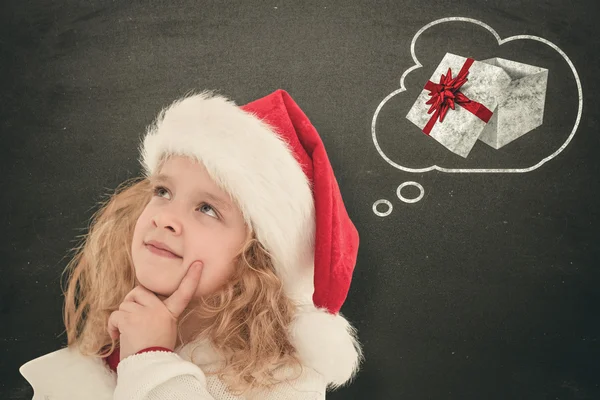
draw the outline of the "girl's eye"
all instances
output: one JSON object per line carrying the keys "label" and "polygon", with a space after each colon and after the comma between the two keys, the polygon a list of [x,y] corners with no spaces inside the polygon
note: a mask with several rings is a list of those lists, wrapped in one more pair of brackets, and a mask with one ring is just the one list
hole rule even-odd
{"label": "girl's eye", "polygon": [[165,188],[161,186],[155,186],[153,189],[153,193],[154,195],[159,197],[163,197],[163,194],[168,194],[168,190]]}
{"label": "girl's eye", "polygon": [[218,216],[216,212],[213,207],[209,204],[207,203],[203,203],[200,207],[199,209],[202,211],[206,211],[207,209],[211,212],[214,214],[210,216],[213,216],[214,218],[218,218]]}

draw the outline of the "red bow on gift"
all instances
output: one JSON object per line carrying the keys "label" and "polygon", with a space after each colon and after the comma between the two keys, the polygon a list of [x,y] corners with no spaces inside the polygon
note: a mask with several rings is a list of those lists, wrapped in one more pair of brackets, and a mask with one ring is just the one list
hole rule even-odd
{"label": "red bow on gift", "polygon": [[428,94],[432,98],[425,103],[431,106],[428,111],[428,115],[435,111],[440,122],[443,122],[445,116],[449,108],[455,110],[455,103],[467,103],[471,101],[461,92],[459,90],[467,81],[468,69],[464,69],[454,78],[452,78],[452,70],[449,68],[446,75],[442,74],[439,84],[433,83],[425,88],[431,92]]}
{"label": "red bow on gift", "polygon": [[441,78],[439,83],[428,81],[424,87],[425,90],[429,90],[431,98],[424,104],[431,105],[428,111],[428,114],[434,113],[422,131],[429,135],[438,118],[441,124],[449,109],[454,110],[456,104],[473,114],[484,122],[489,122],[493,113],[486,107],[482,104],[468,98],[459,90],[468,80],[469,69],[474,62],[473,58],[467,58],[458,75],[453,79],[450,67],[446,75],[442,74]]}

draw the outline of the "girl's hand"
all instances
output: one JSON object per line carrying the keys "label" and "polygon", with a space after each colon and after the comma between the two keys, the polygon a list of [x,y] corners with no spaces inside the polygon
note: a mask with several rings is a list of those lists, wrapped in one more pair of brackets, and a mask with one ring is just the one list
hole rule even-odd
{"label": "girl's hand", "polygon": [[187,306],[195,294],[200,278],[202,270],[202,263],[198,261],[192,264],[175,292],[169,297],[162,301],[152,292],[141,285],[137,286],[127,294],[119,308],[110,315],[107,328],[111,338],[115,339],[120,336],[120,356],[121,360],[143,349],[150,347],[163,347],[174,350],[177,338],[177,319]]}

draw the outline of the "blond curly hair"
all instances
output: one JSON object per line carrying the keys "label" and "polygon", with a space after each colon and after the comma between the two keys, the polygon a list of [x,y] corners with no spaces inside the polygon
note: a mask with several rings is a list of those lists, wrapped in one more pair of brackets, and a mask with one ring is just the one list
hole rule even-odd
{"label": "blond curly hair", "polygon": [[[279,367],[302,368],[295,349],[290,341],[288,332],[296,310],[294,302],[285,295],[282,284],[276,274],[269,254],[252,234],[237,255],[234,275],[223,288],[187,309],[178,321],[178,344],[185,344],[181,334],[181,325],[189,316],[194,316],[198,322],[194,338],[207,338],[225,361],[223,368],[206,374],[219,376],[233,393],[240,394],[248,390],[267,388],[279,382],[273,371]],[[97,357],[106,357],[114,351],[119,341],[111,339],[106,329],[109,315],[118,308],[124,297],[137,285],[131,252],[131,243],[136,222],[152,195],[151,182],[146,178],[135,178],[120,185],[100,206],[91,219],[88,233],[82,236],[81,243],[71,250],[74,254],[63,273],[63,281],[66,275],[66,289],[60,284],[65,297],[63,317],[69,346],[76,346],[82,354]]]}

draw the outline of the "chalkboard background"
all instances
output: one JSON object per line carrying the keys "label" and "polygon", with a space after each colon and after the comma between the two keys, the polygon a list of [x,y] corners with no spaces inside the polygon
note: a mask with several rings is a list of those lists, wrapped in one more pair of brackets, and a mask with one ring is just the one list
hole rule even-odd
{"label": "chalkboard background", "polygon": [[[190,90],[216,89],[243,104],[283,87],[309,116],[324,140],[350,215],[361,234],[359,257],[350,294],[341,312],[357,327],[367,360],[354,383],[327,396],[332,399],[587,399],[600,398],[599,223],[600,172],[598,118],[599,30],[591,1],[509,1],[288,1],[200,2],[12,1],[0,4],[0,139],[2,235],[0,394],[3,399],[30,399],[33,391],[17,371],[22,363],[65,345],[61,315],[60,276],[77,235],[83,234],[97,202],[124,180],[141,174],[136,151],[139,137],[161,108]],[[417,31],[428,23],[444,17],[467,17],[486,23],[503,38],[520,34],[543,37],[564,51],[579,73],[584,96],[581,122],[570,144],[552,160],[529,173],[481,174],[401,171],[387,163],[378,153],[372,138],[373,115],[386,96],[400,87],[400,76],[413,65],[409,44]],[[381,150],[397,163],[416,168],[437,164],[450,168],[509,168],[530,166],[555,151],[568,138],[577,117],[578,97],[575,76],[563,57],[545,43],[520,40],[500,46],[489,31],[474,23],[456,22],[439,24],[424,32],[414,47],[423,67],[408,74],[405,90],[382,105],[375,126]],[[405,119],[406,112],[446,51],[479,59],[498,56],[550,69],[544,125],[498,151],[478,142],[466,160],[452,154]],[[424,197],[417,203],[402,203],[395,194],[399,183],[414,180],[424,187]],[[394,208],[387,217],[376,216],[371,206],[379,199],[388,199]],[[418,189],[408,186],[401,194],[416,198]]]}

